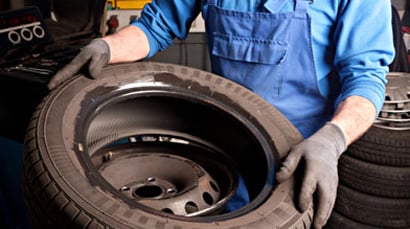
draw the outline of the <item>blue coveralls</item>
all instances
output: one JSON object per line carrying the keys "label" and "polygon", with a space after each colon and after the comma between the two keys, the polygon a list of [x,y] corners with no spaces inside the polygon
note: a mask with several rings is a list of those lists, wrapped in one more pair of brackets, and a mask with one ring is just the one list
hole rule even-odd
{"label": "blue coveralls", "polygon": [[[311,34],[311,20],[307,10],[310,0],[296,0],[295,12],[283,13],[275,13],[275,9],[279,8],[283,1],[273,0],[265,2],[265,8],[272,11],[268,13],[260,12],[242,12],[223,9],[218,7],[218,0],[208,0],[208,4],[204,5],[203,13],[206,25],[213,72],[230,79],[250,89],[276,107],[297,127],[304,137],[308,137],[320,128],[325,122],[329,120],[334,111],[333,106],[335,98],[325,98],[320,94],[312,49]],[[336,92],[340,85],[332,85]]]}
{"label": "blue coveralls", "polygon": [[[230,79],[248,88],[272,104],[279,110],[297,127],[304,137],[308,137],[321,127],[325,122],[329,120],[334,111],[333,107],[334,99],[326,98],[321,95],[318,86],[312,49],[311,34],[311,21],[308,11],[309,0],[297,0],[294,12],[282,13],[276,13],[283,1],[273,0],[265,2],[265,7],[269,12],[243,12],[224,9],[218,6],[218,0],[208,0],[202,11],[206,24],[207,37],[213,72]],[[232,211],[246,204],[249,200],[245,185],[241,180],[237,195],[228,203],[227,210]]]}

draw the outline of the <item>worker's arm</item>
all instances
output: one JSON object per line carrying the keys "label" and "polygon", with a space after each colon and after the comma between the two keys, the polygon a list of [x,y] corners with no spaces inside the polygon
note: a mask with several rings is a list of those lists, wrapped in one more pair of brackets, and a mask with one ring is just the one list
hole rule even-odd
{"label": "worker's arm", "polygon": [[92,78],[97,78],[101,76],[101,72],[104,66],[110,63],[128,62],[135,61],[150,57],[172,45],[174,38],[184,39],[187,35],[192,22],[197,16],[200,10],[200,1],[184,0],[176,0],[162,1],[154,0],[150,3],[145,5],[139,20],[111,35],[101,38],[94,39],[87,45],[82,50],[72,61],[57,72],[48,83],[48,88],[52,89],[70,78],[77,73],[84,67],[89,71],[83,72]]}
{"label": "worker's arm", "polygon": [[346,144],[350,144],[356,140],[367,131],[368,128],[372,125],[375,120],[376,114],[376,109],[373,103],[367,99],[359,96],[350,96],[340,103],[338,107],[335,115],[331,121],[340,127],[344,134],[346,140]]}
{"label": "worker's arm", "polygon": [[110,52],[110,56],[109,63],[130,62],[139,60],[144,58],[148,55],[150,46],[147,37],[143,31],[139,27],[133,26],[128,26],[111,35],[107,36],[101,39],[107,42]]}

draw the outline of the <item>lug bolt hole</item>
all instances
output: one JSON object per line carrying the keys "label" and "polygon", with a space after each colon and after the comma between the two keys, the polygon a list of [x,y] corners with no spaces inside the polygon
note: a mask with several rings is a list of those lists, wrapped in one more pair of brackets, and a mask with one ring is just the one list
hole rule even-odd
{"label": "lug bolt hole", "polygon": [[163,194],[163,190],[160,187],[156,186],[151,185],[142,187],[136,189],[134,193],[139,197],[146,198],[154,198],[159,196]]}

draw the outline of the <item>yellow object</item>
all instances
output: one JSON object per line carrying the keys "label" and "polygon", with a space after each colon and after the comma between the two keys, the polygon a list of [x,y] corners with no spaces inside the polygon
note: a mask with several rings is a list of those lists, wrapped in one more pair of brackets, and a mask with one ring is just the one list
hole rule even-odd
{"label": "yellow object", "polygon": [[115,0],[111,1],[114,8],[119,9],[142,9],[144,5],[151,2],[151,0]]}

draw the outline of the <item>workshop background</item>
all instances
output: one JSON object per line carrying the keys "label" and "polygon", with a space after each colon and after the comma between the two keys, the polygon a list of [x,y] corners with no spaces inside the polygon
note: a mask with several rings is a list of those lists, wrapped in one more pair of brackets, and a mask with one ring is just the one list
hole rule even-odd
{"label": "workshop background", "polygon": [[[28,38],[11,37],[14,43],[10,45],[5,40],[5,34],[11,26],[13,22],[0,24],[0,154],[2,158],[0,165],[0,186],[0,228],[30,228],[24,210],[20,188],[21,164],[10,163],[22,160],[22,144],[27,126],[37,105],[48,92],[46,84],[52,75],[74,57],[78,50],[92,38],[112,33],[138,18],[141,9],[148,0],[124,0],[108,1],[103,4],[99,1],[95,0],[88,1],[85,6],[83,0],[72,0],[53,5],[53,11],[49,9],[51,0],[40,1],[18,0],[0,0],[0,14],[11,19],[13,14],[19,16],[29,14],[43,18],[44,24],[39,25],[45,30],[41,29],[34,33],[35,38]],[[155,61],[183,65],[209,71],[210,67],[203,22],[200,15],[193,25],[187,39],[182,41],[176,40],[173,46],[149,59]],[[409,72],[410,34],[410,15],[406,0],[392,0],[392,4],[397,10],[399,20],[393,21],[396,37],[397,58],[391,67],[391,72]],[[345,177],[351,179],[356,174],[348,174],[350,170],[359,173],[363,171],[355,171],[350,165],[357,165],[357,168],[370,168],[371,172],[383,171],[384,186],[393,186],[389,192],[394,193],[394,188],[399,188],[399,198],[394,197],[394,205],[398,211],[408,211],[408,209],[402,209],[401,198],[408,199],[408,187],[401,184],[397,187],[389,183],[390,171],[394,177],[409,177],[408,164],[397,162],[397,158],[390,158],[394,163],[390,163],[383,160],[382,165],[395,166],[395,169],[390,169],[386,171],[382,168],[359,164],[362,163],[348,156],[342,160],[341,179]],[[397,117],[396,112],[386,112],[382,114],[389,117],[380,117],[379,122],[374,124],[391,130],[406,131],[408,127],[408,118],[407,101],[400,103],[403,115]],[[341,195],[343,204],[336,206],[337,212],[354,218],[353,214],[362,216],[360,212],[350,211],[344,207],[347,205],[355,206],[355,201],[349,199],[349,195],[359,197],[354,191],[346,190]],[[372,150],[372,139],[376,138],[378,143],[383,140],[372,132],[369,136],[350,149],[351,154],[359,158],[363,156],[363,145]],[[399,82],[409,83],[406,79],[401,81],[406,74],[392,74],[392,83],[399,77]],[[366,177],[358,176],[362,180],[352,181],[354,187],[360,189],[369,189],[359,185]],[[407,146],[407,140],[397,136],[396,144]],[[380,191],[377,186],[371,189],[375,196],[385,191],[385,187]],[[26,8],[37,4],[40,8],[40,15],[32,9]],[[377,217],[382,219],[389,213],[383,212],[377,212]],[[364,199],[373,205],[373,198],[365,197]],[[55,18],[56,14],[63,19],[56,23]],[[408,217],[405,213],[391,218]],[[370,161],[376,164],[381,163],[372,157]],[[394,145],[390,145],[388,150],[395,150]],[[403,89],[408,90],[408,85],[401,85]],[[390,206],[390,203],[383,203],[382,207]],[[394,128],[388,128],[390,123],[394,123]],[[394,110],[398,105],[393,102]],[[365,155],[363,160],[370,160]],[[375,186],[376,182],[367,186]],[[392,121],[392,115],[397,119]],[[366,221],[362,224],[372,224]],[[394,89],[388,91],[393,94]],[[402,153],[403,149],[396,149]],[[334,219],[340,216],[335,214]],[[390,103],[385,106],[390,108]]]}

